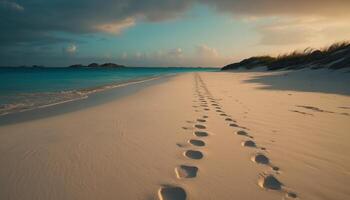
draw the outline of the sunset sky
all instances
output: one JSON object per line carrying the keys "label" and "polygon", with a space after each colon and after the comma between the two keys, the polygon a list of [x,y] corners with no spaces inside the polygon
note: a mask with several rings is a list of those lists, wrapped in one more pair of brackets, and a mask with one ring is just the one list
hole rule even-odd
{"label": "sunset sky", "polygon": [[275,55],[288,52],[295,49],[303,49],[309,47],[320,47],[336,42],[350,39],[350,0],[247,0],[179,0],[175,1],[165,0],[68,0],[0,0],[0,65],[31,65],[35,64],[59,67],[77,63],[87,64],[93,62],[113,62],[133,66],[220,66],[237,61],[245,57],[270,54]]}

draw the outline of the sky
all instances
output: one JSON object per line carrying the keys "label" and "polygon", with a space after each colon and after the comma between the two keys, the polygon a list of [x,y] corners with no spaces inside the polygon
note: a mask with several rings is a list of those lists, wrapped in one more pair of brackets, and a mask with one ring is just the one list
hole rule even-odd
{"label": "sky", "polygon": [[318,48],[340,41],[350,40],[350,0],[206,0],[103,0],[0,0],[0,66],[39,65],[61,67],[79,63],[83,64],[112,62],[129,66],[156,66],[177,67],[181,66],[204,67],[220,67],[251,56],[270,55],[274,56],[296,50],[302,50],[309,47]]}

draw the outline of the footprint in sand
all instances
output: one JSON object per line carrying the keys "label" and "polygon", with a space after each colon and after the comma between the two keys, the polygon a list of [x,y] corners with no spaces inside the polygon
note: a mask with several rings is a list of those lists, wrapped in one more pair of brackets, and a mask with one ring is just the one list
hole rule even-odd
{"label": "footprint in sand", "polygon": [[234,127],[240,127],[236,124],[234,123],[230,123],[232,124],[229,124],[229,126]]}
{"label": "footprint in sand", "polygon": [[199,151],[195,150],[188,150],[184,152],[184,155],[189,158],[191,159],[195,159],[198,160],[203,158],[203,153]]}
{"label": "footprint in sand", "polygon": [[297,194],[293,192],[287,192],[286,194],[286,198],[289,199],[293,199],[297,198]]}
{"label": "footprint in sand", "polygon": [[211,109],[206,108],[203,110],[208,111]]}
{"label": "footprint in sand", "polygon": [[203,131],[195,131],[194,134],[195,136],[200,137],[207,137],[209,134],[207,132]]}
{"label": "footprint in sand", "polygon": [[259,176],[258,185],[264,189],[277,190],[281,190],[283,185],[280,181],[271,174],[260,174]]}
{"label": "footprint in sand", "polygon": [[254,137],[249,135],[246,131],[242,130],[238,130],[240,131],[236,131],[236,134],[242,136],[249,137],[250,138],[254,138]]}
{"label": "footprint in sand", "polygon": [[277,172],[278,172],[280,168],[276,166],[270,166],[272,170],[276,171]]}
{"label": "footprint in sand", "polygon": [[206,122],[206,120],[204,119],[197,119],[198,122]]}
{"label": "footprint in sand", "polygon": [[199,124],[197,124],[193,127],[200,129],[206,129],[206,126]]}
{"label": "footprint in sand", "polygon": [[247,147],[251,147],[255,148],[256,147],[256,143],[255,142],[251,140],[246,140],[248,141],[243,141],[242,144],[242,146]]}
{"label": "footprint in sand", "polygon": [[250,130],[246,127],[237,125],[238,124],[232,123],[230,124],[229,125],[229,126],[233,127],[242,128],[240,129]]}
{"label": "footprint in sand", "polygon": [[224,112],[221,110],[216,110],[216,112]]}
{"label": "footprint in sand", "polygon": [[268,157],[261,153],[258,153],[251,157],[251,159],[252,161],[258,164],[267,165],[273,170],[277,172],[279,171],[279,167],[271,165],[270,161]]}
{"label": "footprint in sand", "polygon": [[205,115],[201,118],[205,118],[203,119],[209,118],[207,117],[209,116]]}
{"label": "footprint in sand", "polygon": [[187,196],[187,195],[184,189],[180,187],[176,186],[174,186],[166,185],[161,187],[158,192],[158,196],[160,200],[186,200]]}
{"label": "footprint in sand", "polygon": [[205,146],[205,142],[201,140],[194,139],[190,139],[188,142],[193,145],[195,146],[199,146],[200,147]]}
{"label": "footprint in sand", "polygon": [[258,185],[264,189],[271,190],[277,190],[281,191],[282,190],[286,192],[285,197],[288,199],[294,199],[298,197],[296,193],[295,192],[287,191],[285,189],[283,184],[275,177],[271,174],[266,174],[264,173],[259,175],[258,184]]}
{"label": "footprint in sand", "polygon": [[235,132],[237,133],[235,134],[243,136],[248,136],[248,133],[247,132],[243,130],[240,130]]}
{"label": "footprint in sand", "polygon": [[180,165],[180,166],[175,168],[175,172],[177,176],[179,179],[186,178],[193,178],[197,176],[198,168],[199,167],[184,165]]}
{"label": "footprint in sand", "polygon": [[265,156],[265,155],[261,153],[259,153],[255,154],[254,156],[252,156],[251,160],[256,163],[261,164],[268,165],[270,162],[269,158]]}
{"label": "footprint in sand", "polygon": [[227,114],[223,113],[221,113],[220,116],[227,116]]}
{"label": "footprint in sand", "polygon": [[236,121],[230,118],[226,118],[225,121],[229,121],[236,122]]}

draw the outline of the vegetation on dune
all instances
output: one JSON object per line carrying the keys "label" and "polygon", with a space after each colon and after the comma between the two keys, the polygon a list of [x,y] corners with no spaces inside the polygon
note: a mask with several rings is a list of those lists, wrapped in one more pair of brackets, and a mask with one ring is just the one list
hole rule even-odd
{"label": "vegetation on dune", "polygon": [[350,67],[350,42],[347,41],[335,43],[327,47],[321,49],[317,49],[307,48],[303,51],[294,51],[290,53],[277,56],[278,57],[264,56],[253,57],[246,59],[242,60],[241,62],[230,64],[222,68],[222,70],[226,70],[243,68],[250,69],[258,67],[267,67],[268,70],[289,69],[293,69],[310,68],[315,69],[322,68],[339,69],[343,68]]}

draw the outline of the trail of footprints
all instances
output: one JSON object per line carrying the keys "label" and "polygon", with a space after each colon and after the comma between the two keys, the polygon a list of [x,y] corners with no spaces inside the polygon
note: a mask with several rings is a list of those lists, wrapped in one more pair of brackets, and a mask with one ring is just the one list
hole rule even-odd
{"label": "trail of footprints", "polygon": [[[182,129],[187,130],[191,130],[193,134],[191,138],[187,142],[191,147],[187,149],[183,152],[183,156],[190,161],[198,161],[204,158],[206,156],[199,150],[206,147],[206,143],[203,139],[209,136],[206,125],[205,125],[208,120],[209,116],[204,114],[199,118],[192,120],[186,121],[187,125],[182,127]],[[163,185],[158,192],[158,196],[160,200],[182,200],[187,199],[187,195],[186,191],[182,187],[175,185]],[[185,179],[196,178],[200,170],[196,165],[188,164],[183,164],[175,167],[175,172],[176,178],[180,179]],[[195,78],[195,94],[196,99],[192,101],[197,105],[193,105],[194,112],[203,112],[210,111],[209,105],[204,96],[200,90],[201,89],[197,78]],[[180,143],[176,143],[178,147],[187,147]],[[192,126],[188,126],[189,123]]]}
{"label": "trail of footprints", "polygon": [[[254,137],[247,132],[249,129],[238,124],[236,120],[233,119],[223,111],[222,106],[217,102],[221,99],[215,99],[212,95],[199,75],[195,74],[194,81],[195,79],[195,92],[194,96],[197,98],[192,102],[198,105],[191,106],[194,108],[194,112],[199,112],[204,113],[211,110],[210,107],[217,113],[219,117],[223,117],[223,120],[229,124],[227,125],[239,130],[235,131],[235,135],[246,138],[242,141],[241,145],[246,148],[253,148],[258,151],[251,156],[251,161],[260,165],[269,167],[270,171],[259,173],[257,182],[260,187],[267,190],[276,190],[285,193],[285,198],[290,199],[294,199],[298,197],[297,194],[291,191],[282,183],[276,178],[279,173],[279,167],[272,164],[266,153],[266,148],[260,146],[255,142]],[[209,117],[205,114],[199,118],[192,121],[186,121],[187,124],[190,124],[194,126],[187,126],[181,127],[185,130],[193,130],[193,137],[186,142],[192,146],[183,152],[183,156],[184,156],[191,161],[202,160],[205,156],[199,149],[206,147],[205,138],[209,136],[206,125],[205,124]],[[187,194],[184,188],[176,185],[162,185],[158,192],[158,196],[160,200],[183,200],[187,199]],[[176,167],[175,172],[176,178],[183,179],[196,178],[198,173],[200,173],[200,168],[194,165],[183,164]],[[183,148],[187,146],[177,142],[177,146]]]}

